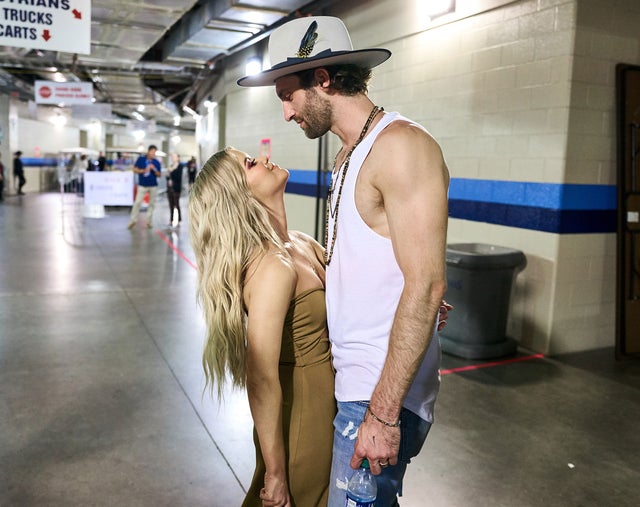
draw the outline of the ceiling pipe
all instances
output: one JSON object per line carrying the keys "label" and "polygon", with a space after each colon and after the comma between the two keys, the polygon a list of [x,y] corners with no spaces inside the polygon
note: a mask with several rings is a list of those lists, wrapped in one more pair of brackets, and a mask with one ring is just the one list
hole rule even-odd
{"label": "ceiling pipe", "polygon": [[[200,86],[215,74],[215,67],[217,63],[249,47],[254,45],[268,37],[276,29],[287,22],[309,14],[322,15],[321,11],[341,0],[317,0],[308,4],[300,9],[284,17],[264,30],[254,35],[242,42],[230,48],[224,53],[217,56],[208,61],[204,69],[200,71],[189,91],[180,104],[180,108],[186,106],[195,109],[200,105],[192,101],[200,90]],[[304,13],[300,11],[304,9]]]}

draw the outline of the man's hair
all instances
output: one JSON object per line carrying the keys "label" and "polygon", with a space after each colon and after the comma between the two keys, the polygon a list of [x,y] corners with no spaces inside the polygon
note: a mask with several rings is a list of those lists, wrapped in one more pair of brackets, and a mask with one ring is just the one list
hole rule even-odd
{"label": "man's hair", "polygon": [[154,150],[157,150],[157,146],[153,144],[151,144],[150,146],[149,144],[148,151]]}
{"label": "man's hair", "polygon": [[[330,87],[343,95],[352,96],[359,94],[366,94],[368,90],[368,84],[372,75],[371,69],[353,64],[343,64],[324,67],[330,75]],[[315,69],[310,69],[296,73],[300,79],[301,85],[304,89],[308,89],[312,87],[316,84],[315,77]]]}

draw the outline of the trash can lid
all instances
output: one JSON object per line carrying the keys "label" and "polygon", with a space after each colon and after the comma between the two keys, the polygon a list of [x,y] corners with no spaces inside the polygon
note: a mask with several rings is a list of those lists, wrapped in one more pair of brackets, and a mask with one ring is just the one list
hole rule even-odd
{"label": "trash can lid", "polygon": [[457,243],[447,245],[446,256],[447,265],[458,266],[490,268],[523,268],[526,264],[526,259],[522,251],[501,246],[479,243]]}

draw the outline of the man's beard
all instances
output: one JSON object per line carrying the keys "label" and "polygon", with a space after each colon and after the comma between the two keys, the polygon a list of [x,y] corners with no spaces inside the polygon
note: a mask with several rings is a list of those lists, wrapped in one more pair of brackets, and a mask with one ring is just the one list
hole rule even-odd
{"label": "man's beard", "polygon": [[315,89],[311,88],[307,92],[305,103],[304,118],[304,125],[303,129],[306,136],[310,139],[315,139],[320,137],[330,130],[332,122],[332,113],[330,105],[328,101],[324,100],[320,97]]}

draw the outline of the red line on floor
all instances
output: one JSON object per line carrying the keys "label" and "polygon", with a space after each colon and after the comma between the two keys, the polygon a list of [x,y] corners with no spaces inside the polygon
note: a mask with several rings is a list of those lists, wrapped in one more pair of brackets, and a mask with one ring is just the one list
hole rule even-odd
{"label": "red line on floor", "polygon": [[440,375],[443,375],[468,371],[485,368],[492,367],[513,363],[526,361],[534,359],[540,359],[544,358],[544,354],[534,354],[532,355],[507,359],[499,361],[494,361],[490,362],[447,369],[440,370]]}
{"label": "red line on floor", "polygon": [[156,230],[156,232],[165,243],[184,260],[193,268],[197,270],[197,266],[178,248],[159,230]]}

